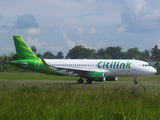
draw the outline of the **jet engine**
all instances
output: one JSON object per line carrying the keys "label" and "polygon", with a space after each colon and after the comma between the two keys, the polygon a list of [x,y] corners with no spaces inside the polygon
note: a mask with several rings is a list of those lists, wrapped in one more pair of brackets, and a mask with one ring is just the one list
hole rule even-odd
{"label": "jet engine", "polygon": [[105,73],[101,72],[92,72],[94,73],[90,73],[90,80],[95,81],[105,81],[106,79]]}

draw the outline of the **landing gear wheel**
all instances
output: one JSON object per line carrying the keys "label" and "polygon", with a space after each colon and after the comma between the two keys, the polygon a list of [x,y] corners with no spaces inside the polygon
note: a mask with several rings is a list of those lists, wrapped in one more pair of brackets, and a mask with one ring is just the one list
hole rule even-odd
{"label": "landing gear wheel", "polygon": [[135,81],[134,80],[134,84],[137,84],[139,82]]}
{"label": "landing gear wheel", "polygon": [[137,83],[138,83],[136,79],[138,77],[135,76],[133,77],[134,81],[135,86]]}
{"label": "landing gear wheel", "polygon": [[83,81],[84,80],[80,79],[79,78],[78,83],[83,83]]}
{"label": "landing gear wheel", "polygon": [[89,83],[87,84],[92,83],[92,80],[88,79],[87,80],[86,82]]}

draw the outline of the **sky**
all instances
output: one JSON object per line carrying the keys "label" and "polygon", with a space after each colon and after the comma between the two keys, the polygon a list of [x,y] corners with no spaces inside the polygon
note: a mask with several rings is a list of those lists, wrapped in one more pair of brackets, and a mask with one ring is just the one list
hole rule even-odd
{"label": "sky", "polygon": [[156,45],[160,46],[160,0],[0,0],[0,55],[9,54],[13,51],[15,54],[15,49],[12,36],[15,35],[20,35],[29,46],[36,46],[37,52],[42,54],[47,51],[51,51],[55,56],[60,50],[67,56],[68,51],[76,45],[81,45],[87,48],[93,49],[97,50],[101,48],[114,47],[121,46],[125,52],[130,48],[137,47],[141,51],[150,50]]}

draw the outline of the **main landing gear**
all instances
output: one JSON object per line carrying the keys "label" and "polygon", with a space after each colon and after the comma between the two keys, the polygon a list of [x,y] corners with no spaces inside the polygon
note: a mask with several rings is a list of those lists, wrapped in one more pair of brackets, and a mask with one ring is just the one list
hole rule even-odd
{"label": "main landing gear", "polygon": [[136,79],[138,77],[135,76],[133,77],[134,81],[135,86],[137,83],[138,83]]}
{"label": "main landing gear", "polygon": [[86,82],[89,83],[87,84],[92,83],[92,80],[88,79],[87,80]]}
{"label": "main landing gear", "polygon": [[[78,81],[79,84],[82,84],[84,82],[81,77]],[[86,82],[89,84],[92,83],[92,80],[88,79],[87,80]]]}
{"label": "main landing gear", "polygon": [[78,83],[83,83],[83,81],[81,77],[78,81]]}

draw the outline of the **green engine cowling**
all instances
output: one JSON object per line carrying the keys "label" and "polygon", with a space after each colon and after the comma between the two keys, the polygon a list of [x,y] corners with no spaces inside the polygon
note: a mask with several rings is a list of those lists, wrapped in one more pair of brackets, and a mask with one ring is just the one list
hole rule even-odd
{"label": "green engine cowling", "polygon": [[94,73],[90,73],[90,80],[95,81],[105,81],[106,79],[105,73],[101,72],[92,72]]}
{"label": "green engine cowling", "polygon": [[98,81],[100,82],[105,81],[117,81],[118,77],[106,77],[105,73],[101,72],[92,72],[94,73],[90,73],[90,80],[95,81],[99,82]]}

